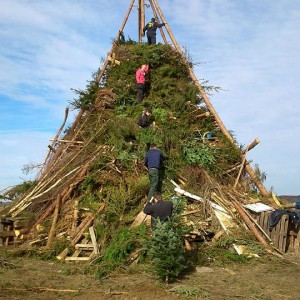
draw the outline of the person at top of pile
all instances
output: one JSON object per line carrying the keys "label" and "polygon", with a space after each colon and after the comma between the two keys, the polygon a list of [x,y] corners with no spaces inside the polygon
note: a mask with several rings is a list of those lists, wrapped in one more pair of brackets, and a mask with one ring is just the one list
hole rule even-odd
{"label": "person at top of pile", "polygon": [[147,37],[149,46],[150,45],[156,44],[156,32],[157,28],[161,28],[161,27],[165,26],[165,23],[158,24],[155,19],[156,18],[152,18],[150,22],[146,24],[146,25],[143,29],[143,35],[144,37],[146,30],[147,32]]}
{"label": "person at top of pile", "polygon": [[141,103],[144,97],[145,88],[146,84],[146,74],[149,70],[149,66],[148,64],[144,64],[136,71],[136,75],[137,93],[137,99],[139,103]]}

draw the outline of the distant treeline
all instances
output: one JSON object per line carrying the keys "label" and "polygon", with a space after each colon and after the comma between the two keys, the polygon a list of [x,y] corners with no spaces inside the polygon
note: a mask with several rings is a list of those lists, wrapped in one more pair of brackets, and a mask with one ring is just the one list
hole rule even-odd
{"label": "distant treeline", "polygon": [[289,202],[299,202],[300,200],[300,195],[296,196],[292,196],[282,195],[283,196],[279,196],[279,198],[285,200]]}

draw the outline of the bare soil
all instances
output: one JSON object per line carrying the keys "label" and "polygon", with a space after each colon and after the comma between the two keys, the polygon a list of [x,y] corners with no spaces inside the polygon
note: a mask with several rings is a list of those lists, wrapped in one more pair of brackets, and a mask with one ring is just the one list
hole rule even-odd
{"label": "bare soil", "polygon": [[87,299],[93,300],[110,299],[134,300],[157,299],[163,300],[176,299],[256,299],[264,300],[283,299],[299,299],[300,291],[300,256],[288,255],[283,259],[265,257],[257,259],[252,259],[250,263],[244,264],[231,264],[227,266],[198,266],[196,270],[174,283],[169,285],[158,281],[153,274],[138,265],[132,266],[125,270],[119,271],[102,280],[96,280],[93,276],[84,274],[84,264],[72,264],[49,261],[43,261],[31,258],[11,258],[1,259],[0,270],[0,299],[19,300],[30,299],[34,300],[43,299],[51,300],[66,299],[82,300]]}

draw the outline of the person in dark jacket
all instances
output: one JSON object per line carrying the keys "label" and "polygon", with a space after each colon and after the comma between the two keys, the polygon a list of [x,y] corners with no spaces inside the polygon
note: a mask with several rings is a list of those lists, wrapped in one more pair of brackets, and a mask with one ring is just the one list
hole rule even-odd
{"label": "person in dark jacket", "polygon": [[137,123],[140,127],[144,128],[151,127],[155,125],[154,119],[152,115],[152,110],[148,108],[144,111],[144,112],[142,116],[138,119]]}
{"label": "person in dark jacket", "polygon": [[159,191],[160,192],[162,187],[163,171],[163,162],[169,158],[165,157],[162,152],[158,149],[157,148],[156,144],[152,144],[149,150],[146,154],[144,161],[145,165],[148,169],[148,173],[150,182],[150,186],[148,196],[148,200],[150,200],[154,194],[155,193]]}
{"label": "person in dark jacket", "polygon": [[173,207],[173,202],[171,201],[164,201],[160,193],[155,193],[152,199],[146,203],[145,207],[144,208],[144,213],[148,215],[151,215],[151,227],[154,228],[155,226],[156,220],[158,219],[162,222],[164,222],[170,220],[172,215]]}
{"label": "person in dark jacket", "polygon": [[143,29],[143,35],[144,37],[146,30],[147,32],[147,37],[149,46],[150,45],[156,44],[156,32],[157,28],[162,28],[160,27],[165,26],[165,23],[158,24],[155,20],[155,18],[152,18],[150,22],[146,24],[146,25]]}

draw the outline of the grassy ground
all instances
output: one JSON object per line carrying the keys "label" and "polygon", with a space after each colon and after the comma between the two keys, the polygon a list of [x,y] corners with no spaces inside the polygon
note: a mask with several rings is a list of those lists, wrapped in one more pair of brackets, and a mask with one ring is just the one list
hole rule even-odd
{"label": "grassy ground", "polygon": [[93,276],[85,274],[86,265],[78,264],[71,264],[49,261],[43,261],[32,258],[5,258],[1,254],[0,279],[0,299],[18,300],[29,299],[35,300],[42,299],[70,299],[79,300],[88,299],[92,300],[107,299],[133,299],[137,300],[154,299],[166,300],[176,299],[250,299],[271,300],[298,299],[300,292],[299,276],[300,270],[300,256],[288,255],[283,260],[272,257],[265,257],[257,259],[253,259],[247,264],[233,264],[221,266],[211,265],[207,267],[198,266],[196,270],[172,284],[168,285],[157,281],[154,275],[142,267],[137,265],[114,273],[100,281],[95,280]]}

